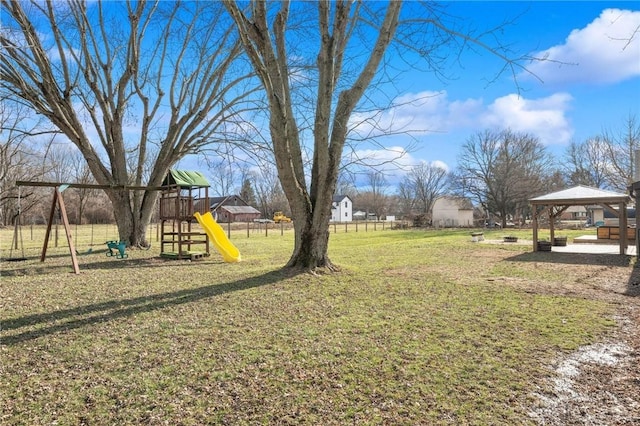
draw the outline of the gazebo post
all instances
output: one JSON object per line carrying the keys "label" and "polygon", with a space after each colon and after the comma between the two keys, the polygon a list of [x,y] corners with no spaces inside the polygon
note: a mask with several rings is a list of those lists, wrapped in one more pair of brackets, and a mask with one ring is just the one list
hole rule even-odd
{"label": "gazebo post", "polygon": [[533,216],[532,220],[533,234],[533,250],[534,252],[538,251],[538,223],[537,219],[538,211],[537,205],[533,205]]}
{"label": "gazebo post", "polygon": [[550,242],[553,246],[554,234],[554,224],[555,220],[554,209],[554,205],[549,206],[549,220],[550,238]]}
{"label": "gazebo post", "polygon": [[620,214],[618,222],[618,225],[620,229],[620,254],[625,254],[627,250],[627,203],[620,203],[618,206],[618,210]]}
{"label": "gazebo post", "polygon": [[635,196],[636,215],[635,222],[635,236],[636,258],[638,259],[640,255],[640,223],[638,220],[638,211],[640,208],[640,190],[636,189],[636,185],[640,182],[635,182],[633,185],[633,192]]}
{"label": "gazebo post", "polygon": [[533,208],[533,251],[538,251],[538,207],[534,203]]}

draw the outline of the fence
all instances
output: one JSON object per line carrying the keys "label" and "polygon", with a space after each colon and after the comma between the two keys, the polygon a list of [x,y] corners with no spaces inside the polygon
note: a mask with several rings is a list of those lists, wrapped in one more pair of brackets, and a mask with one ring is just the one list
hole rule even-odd
{"label": "fence", "polygon": [[[79,253],[87,251],[93,247],[105,247],[105,242],[119,239],[118,231],[115,224],[95,224],[75,225],[71,224],[71,231],[74,244]],[[293,233],[293,223],[275,223],[247,222],[243,223],[221,223],[230,239],[283,236],[289,233]],[[399,221],[390,222],[376,221],[356,221],[352,222],[333,222],[329,224],[329,232],[334,233],[373,232],[387,231],[394,229],[406,229],[410,227],[409,222]],[[21,225],[17,241],[20,247],[13,247],[14,251],[24,248],[32,253],[41,251],[45,236],[46,225],[30,225]],[[63,226],[53,224],[48,246],[49,253],[56,253],[58,248],[62,252],[67,251],[68,247]],[[4,257],[11,249],[14,242],[13,234],[14,230],[13,226],[0,229],[0,250]],[[146,238],[153,245],[160,241],[160,223],[151,223],[147,229]]]}

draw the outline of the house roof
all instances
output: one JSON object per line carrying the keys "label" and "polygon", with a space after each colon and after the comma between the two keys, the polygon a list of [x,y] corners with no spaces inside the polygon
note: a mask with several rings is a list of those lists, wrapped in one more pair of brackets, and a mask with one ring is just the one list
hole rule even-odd
{"label": "house roof", "polygon": [[565,212],[572,213],[576,213],[585,212],[587,211],[586,206],[580,205],[572,205],[574,206],[569,206],[565,211]]}
{"label": "house roof", "polygon": [[351,200],[349,196],[347,195],[334,195],[333,200],[331,201],[336,202],[341,202],[343,199],[348,198]]}
{"label": "house roof", "polygon": [[261,215],[261,212],[254,208],[255,207],[247,206],[238,206],[224,205],[220,207],[220,208],[225,210],[232,214],[257,214]]}
{"label": "house roof", "polygon": [[[214,210],[219,207],[223,205],[238,205],[238,201],[243,207],[248,205],[240,196],[233,194],[235,195],[231,195],[219,197],[210,197],[209,200],[211,209]],[[229,204],[228,202],[235,200],[235,204]]]}
{"label": "house roof", "polygon": [[602,203],[627,203],[630,199],[629,195],[586,186],[579,185],[574,187],[533,198],[529,200],[532,205],[586,205]]}
{"label": "house roof", "polygon": [[205,178],[203,174],[197,171],[193,171],[179,170],[171,169],[165,178],[162,185],[164,186],[175,185],[182,187],[209,187],[210,185],[206,178]]}

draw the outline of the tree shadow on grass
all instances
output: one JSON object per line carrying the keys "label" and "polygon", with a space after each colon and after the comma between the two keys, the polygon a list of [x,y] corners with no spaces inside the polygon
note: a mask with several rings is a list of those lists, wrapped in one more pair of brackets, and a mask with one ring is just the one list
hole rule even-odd
{"label": "tree shadow on grass", "polygon": [[[103,254],[101,256],[85,257],[80,259],[79,264],[80,272],[94,270],[118,270],[134,268],[159,267],[172,267],[181,266],[188,267],[198,265],[204,263],[208,264],[225,263],[221,258],[213,256],[192,261],[185,259],[179,260],[175,259],[163,258],[159,256],[153,257],[144,257],[140,258],[130,257],[124,259],[120,259],[113,256],[108,257]],[[49,273],[54,273],[67,268],[72,272],[72,266],[68,264],[40,262],[40,256],[25,259],[30,262],[26,265],[22,262],[17,262],[11,266],[7,263],[3,263],[0,275],[8,277],[31,275],[45,275]],[[69,259],[70,264],[70,256],[66,255]]]}
{"label": "tree shadow on grass", "polygon": [[629,278],[626,292],[623,294],[633,297],[640,297],[640,266],[638,261],[635,265]]}
{"label": "tree shadow on grass", "polygon": [[287,271],[277,270],[260,275],[236,281],[205,286],[196,288],[119,300],[115,300],[45,313],[25,316],[3,321],[1,329],[3,332],[41,325],[59,321],[66,321],[58,324],[47,325],[35,330],[28,330],[2,338],[2,345],[13,345],[45,336],[75,329],[90,325],[114,320],[138,314],[199,301],[232,292],[273,284],[291,276]]}

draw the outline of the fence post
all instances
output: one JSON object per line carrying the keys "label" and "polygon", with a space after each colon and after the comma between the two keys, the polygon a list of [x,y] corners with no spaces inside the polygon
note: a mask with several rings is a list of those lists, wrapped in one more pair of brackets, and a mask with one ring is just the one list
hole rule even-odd
{"label": "fence post", "polygon": [[250,234],[249,236],[250,232],[250,222],[247,221],[247,238],[249,238]]}
{"label": "fence post", "polygon": [[283,236],[283,221],[280,221],[280,224],[281,236]]}

